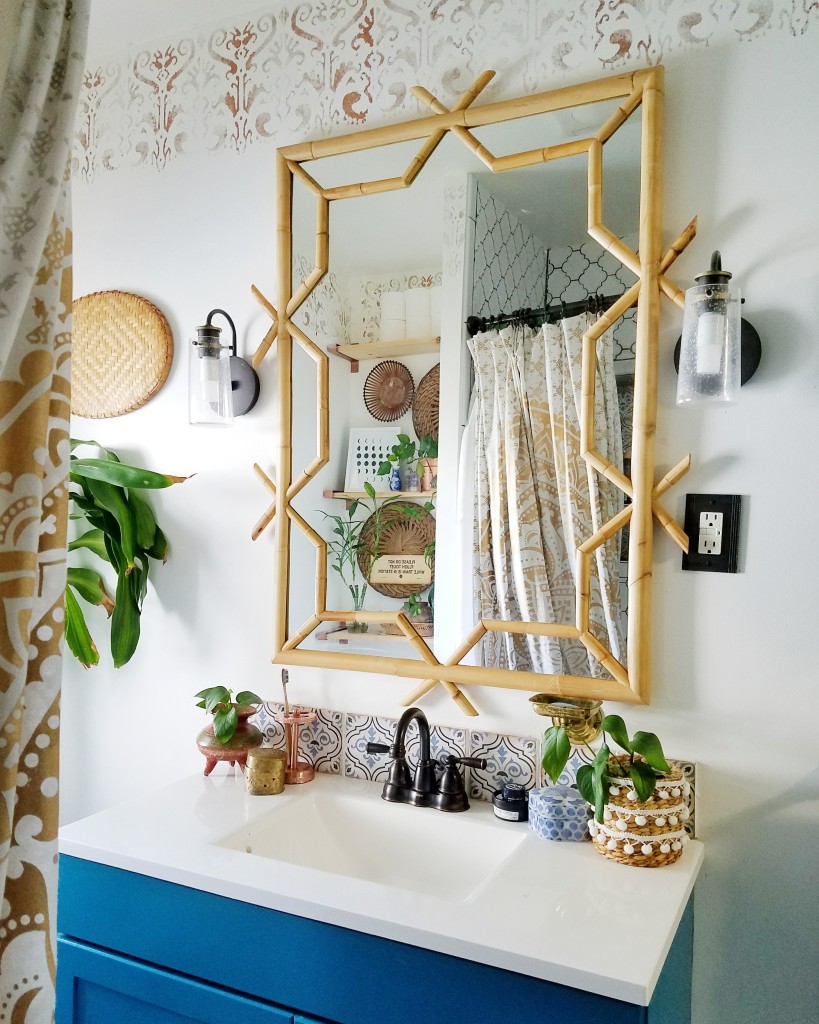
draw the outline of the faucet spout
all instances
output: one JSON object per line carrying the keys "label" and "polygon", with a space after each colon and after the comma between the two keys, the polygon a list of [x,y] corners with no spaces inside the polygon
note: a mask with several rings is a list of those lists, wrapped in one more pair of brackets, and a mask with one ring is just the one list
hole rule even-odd
{"label": "faucet spout", "polygon": [[[408,803],[418,806],[428,806],[431,802],[431,796],[437,792],[435,772],[435,764],[430,755],[430,731],[427,718],[421,709],[414,707],[406,710],[402,715],[397,725],[393,743],[390,748],[390,754],[394,758],[382,795],[385,800]],[[406,761],[406,735],[412,721],[416,721],[419,737],[419,759],[412,782],[410,782],[409,768]]]}

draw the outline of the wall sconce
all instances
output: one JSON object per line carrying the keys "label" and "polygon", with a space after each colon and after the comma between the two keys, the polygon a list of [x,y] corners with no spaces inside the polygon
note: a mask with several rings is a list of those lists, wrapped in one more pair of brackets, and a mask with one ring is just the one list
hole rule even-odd
{"label": "wall sconce", "polygon": [[[196,328],[197,337],[192,340],[189,365],[189,419],[191,424],[231,425],[234,417],[244,415],[256,405],[260,391],[259,376],[248,362],[237,355],[237,338],[235,324],[225,310],[215,309],[209,312],[205,324]],[[232,343],[226,346],[221,343],[221,328],[211,323],[212,317],[219,314],[229,322],[232,332]]]}
{"label": "wall sconce", "polygon": [[709,403],[733,403],[737,401],[740,386],[749,380],[759,365],[761,350],[759,335],[750,323],[740,317],[740,290],[730,284],[731,273],[722,269],[720,251],[714,251],[709,270],[695,277],[697,284],[686,291],[682,335],[676,346],[674,356],[678,377],[676,401],[678,405]]}

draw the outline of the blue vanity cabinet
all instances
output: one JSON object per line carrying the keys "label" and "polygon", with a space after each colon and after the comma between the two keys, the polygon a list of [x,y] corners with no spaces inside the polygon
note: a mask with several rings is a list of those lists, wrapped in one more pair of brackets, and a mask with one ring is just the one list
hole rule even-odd
{"label": "blue vanity cabinet", "polygon": [[60,859],[58,917],[57,1024],[357,1024],[626,1024],[689,1024],[693,915],[688,906],[648,1008],[375,936],[250,904],[64,854]]}

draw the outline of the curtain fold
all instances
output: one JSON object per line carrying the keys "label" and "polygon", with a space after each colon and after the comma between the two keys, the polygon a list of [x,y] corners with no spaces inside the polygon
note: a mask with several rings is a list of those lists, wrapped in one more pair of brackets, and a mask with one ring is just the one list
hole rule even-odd
{"label": "curtain fold", "polygon": [[[618,491],[607,481],[588,471],[580,453],[580,356],[583,333],[591,321],[587,314],[535,331],[520,325],[476,335],[469,343],[475,368],[475,391],[473,568],[476,618],[574,623],[576,594],[575,548],[622,507]],[[491,667],[593,676],[608,674],[578,640],[496,633],[483,639],[482,662]],[[622,661],[625,649],[620,625],[617,540],[612,540],[600,551],[592,573],[591,630]],[[598,367],[595,410],[597,449],[616,465],[622,466],[622,440],[610,340],[605,336],[598,343]]]}
{"label": "curtain fold", "polygon": [[0,547],[0,917],[0,986],[5,994],[5,1018],[27,1024],[45,1024],[54,1017],[58,794],[59,714],[69,448],[70,376],[71,247],[68,161],[87,32],[88,0],[24,0],[10,63],[0,95]]}

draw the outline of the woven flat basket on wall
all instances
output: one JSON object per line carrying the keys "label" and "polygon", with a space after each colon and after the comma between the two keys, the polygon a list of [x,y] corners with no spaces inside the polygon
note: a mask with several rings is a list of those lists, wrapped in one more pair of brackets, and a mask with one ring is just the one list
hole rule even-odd
{"label": "woven flat basket on wall", "polygon": [[[619,863],[642,867],[657,867],[673,863],[681,856],[683,847],[688,840],[684,825],[689,813],[685,802],[688,785],[680,768],[674,766],[671,772],[659,779],[651,797],[645,802],[638,802],[631,780],[608,776],[605,783],[609,788],[609,802],[606,806],[604,824],[592,822],[590,828],[595,847],[602,855]],[[629,764],[627,755],[611,758],[624,765]]]}
{"label": "woven flat basket on wall", "polygon": [[107,418],[121,415],[139,408],[158,392],[167,378],[173,358],[173,338],[168,322],[159,309],[143,297],[120,291],[104,291],[86,295],[73,302],[72,413],[87,418]]}
{"label": "woven flat basket on wall", "polygon": [[[417,518],[407,515],[405,501],[387,502],[380,510],[369,517],[362,527],[358,555],[358,566],[365,576],[375,542],[376,525],[376,514],[381,516],[381,533],[378,549],[378,555],[422,555],[427,547],[435,538],[436,520],[428,511],[417,506],[422,514]],[[369,585],[377,592],[389,597],[405,599],[420,593],[431,584],[392,584],[369,581]],[[432,579],[434,582],[434,559],[432,565]]]}
{"label": "woven flat basket on wall", "polygon": [[421,380],[416,390],[412,411],[413,427],[419,439],[428,436],[438,440],[439,428],[440,364],[436,364]]}

